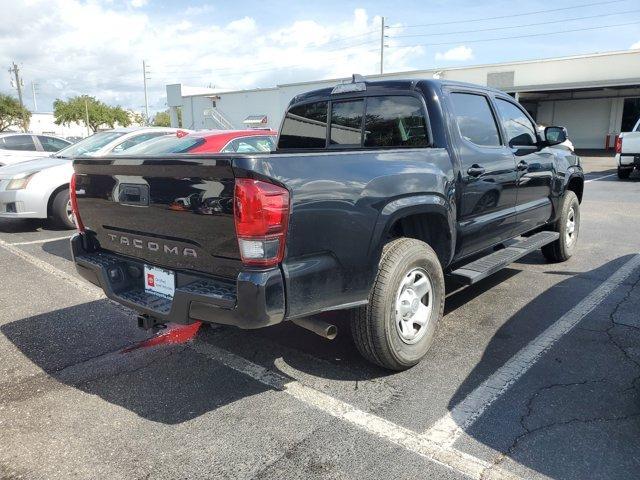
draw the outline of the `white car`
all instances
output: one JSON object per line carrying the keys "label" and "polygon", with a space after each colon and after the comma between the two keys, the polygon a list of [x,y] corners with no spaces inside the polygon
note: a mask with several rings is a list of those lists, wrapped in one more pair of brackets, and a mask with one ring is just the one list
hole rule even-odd
{"label": "white car", "polygon": [[86,156],[95,157],[118,153],[145,141],[163,135],[176,134],[177,128],[144,127],[142,128],[122,128],[97,133],[78,142],[48,157],[27,160],[0,168],[0,218],[51,218],[60,227],[75,228],[69,197],[69,183],[73,173],[72,158]]}
{"label": "white car", "polygon": [[617,139],[615,146],[617,169],[619,179],[626,179],[630,177],[635,168],[640,170],[640,118],[635,125],[631,132],[622,132]]}
{"label": "white car", "polygon": [[14,133],[6,132],[0,134],[0,166],[7,165],[38,157],[46,157],[67,147],[73,143],[63,138],[50,135],[40,135],[25,133]]}

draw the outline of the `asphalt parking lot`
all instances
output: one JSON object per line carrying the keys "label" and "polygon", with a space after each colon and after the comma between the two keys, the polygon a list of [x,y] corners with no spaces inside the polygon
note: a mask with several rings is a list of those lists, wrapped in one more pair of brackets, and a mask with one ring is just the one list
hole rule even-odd
{"label": "asphalt parking lot", "polygon": [[0,478],[306,478],[497,478],[620,479],[637,478],[640,465],[640,177],[618,181],[611,157],[583,157],[587,172],[578,253],[567,263],[550,265],[537,251],[474,287],[450,293],[434,345],[424,362],[406,372],[392,374],[365,363],[354,349],[344,314],[330,314],[341,331],[337,339],[329,342],[291,324],[251,332],[219,327],[203,327],[188,341],[167,335],[168,341],[140,343],[151,336],[136,327],[135,314],[106,300],[99,291],[76,276],[68,250],[68,231],[53,230],[40,222],[0,220]]}

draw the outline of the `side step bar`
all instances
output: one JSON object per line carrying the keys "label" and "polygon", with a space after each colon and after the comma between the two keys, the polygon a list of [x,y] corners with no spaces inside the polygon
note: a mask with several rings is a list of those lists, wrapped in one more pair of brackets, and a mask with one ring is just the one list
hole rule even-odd
{"label": "side step bar", "polygon": [[471,285],[489,276],[531,252],[558,239],[560,233],[544,231],[533,235],[502,249],[462,266],[451,273],[452,276],[466,285]]}

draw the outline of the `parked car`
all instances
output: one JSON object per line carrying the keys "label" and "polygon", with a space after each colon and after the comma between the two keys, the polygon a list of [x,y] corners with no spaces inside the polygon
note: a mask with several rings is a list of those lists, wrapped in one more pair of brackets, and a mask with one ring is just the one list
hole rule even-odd
{"label": "parked car", "polygon": [[634,169],[640,169],[640,118],[635,125],[631,132],[624,132],[620,134],[616,140],[615,148],[618,178],[625,179],[629,178]]}
{"label": "parked car", "polygon": [[0,167],[0,218],[51,218],[59,227],[74,228],[75,226],[69,198],[69,182],[73,173],[72,157],[96,157],[123,151],[149,139],[176,133],[176,129],[152,127],[154,128],[123,128],[100,132],[71,145],[48,157],[25,160],[19,163]]}
{"label": "parked car", "polygon": [[215,130],[201,131],[184,134],[181,129],[176,136],[169,136],[148,141],[127,150],[125,155],[157,155],[175,153],[227,153],[231,152],[238,153],[257,153],[275,150],[278,132],[270,130]]}
{"label": "parked car", "polygon": [[26,133],[0,133],[0,167],[6,165],[12,164],[36,157],[46,157],[72,144],[71,142],[62,138],[50,135],[38,135]]}
{"label": "parked car", "polygon": [[[548,126],[542,137],[530,115],[509,95],[486,87],[441,80],[396,80],[368,82],[354,76],[354,82],[297,95],[290,103],[281,128],[276,152],[223,155],[110,157],[99,162],[76,158],[71,192],[80,230],[70,242],[78,274],[104,289],[108,297],[139,312],[138,324],[145,329],[171,322],[187,324],[197,320],[254,329],[289,320],[327,338],[334,338],[337,328],[312,314],[349,308],[355,345],[367,360],[389,369],[402,370],[418,363],[428,351],[443,313],[446,274],[471,285],[540,247],[548,261],[563,262],[574,254],[578,240],[584,177],[579,158],[566,148],[548,148],[566,141],[563,127]],[[188,211],[169,208],[178,199],[189,198]]]}

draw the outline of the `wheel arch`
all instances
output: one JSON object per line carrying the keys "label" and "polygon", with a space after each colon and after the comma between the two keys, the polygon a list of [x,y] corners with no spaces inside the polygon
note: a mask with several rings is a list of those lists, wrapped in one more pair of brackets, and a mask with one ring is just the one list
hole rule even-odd
{"label": "wheel arch", "polygon": [[584,189],[584,177],[582,174],[574,173],[568,179],[565,186],[565,190],[569,190],[574,192],[578,199],[579,203],[583,202],[582,201]]}
{"label": "wheel arch", "polygon": [[455,241],[455,210],[442,196],[434,194],[427,195],[415,195],[394,200],[388,203],[381,212],[375,234],[374,255],[378,260],[385,244],[395,238],[406,237],[421,240],[430,245],[437,254],[443,269],[450,263],[454,253]]}
{"label": "wheel arch", "polygon": [[69,183],[60,185],[53,190],[52,191],[49,195],[47,202],[47,216],[50,217],[54,214],[52,210],[53,206],[53,202],[57,194],[62,191],[70,189],[69,188]]}

